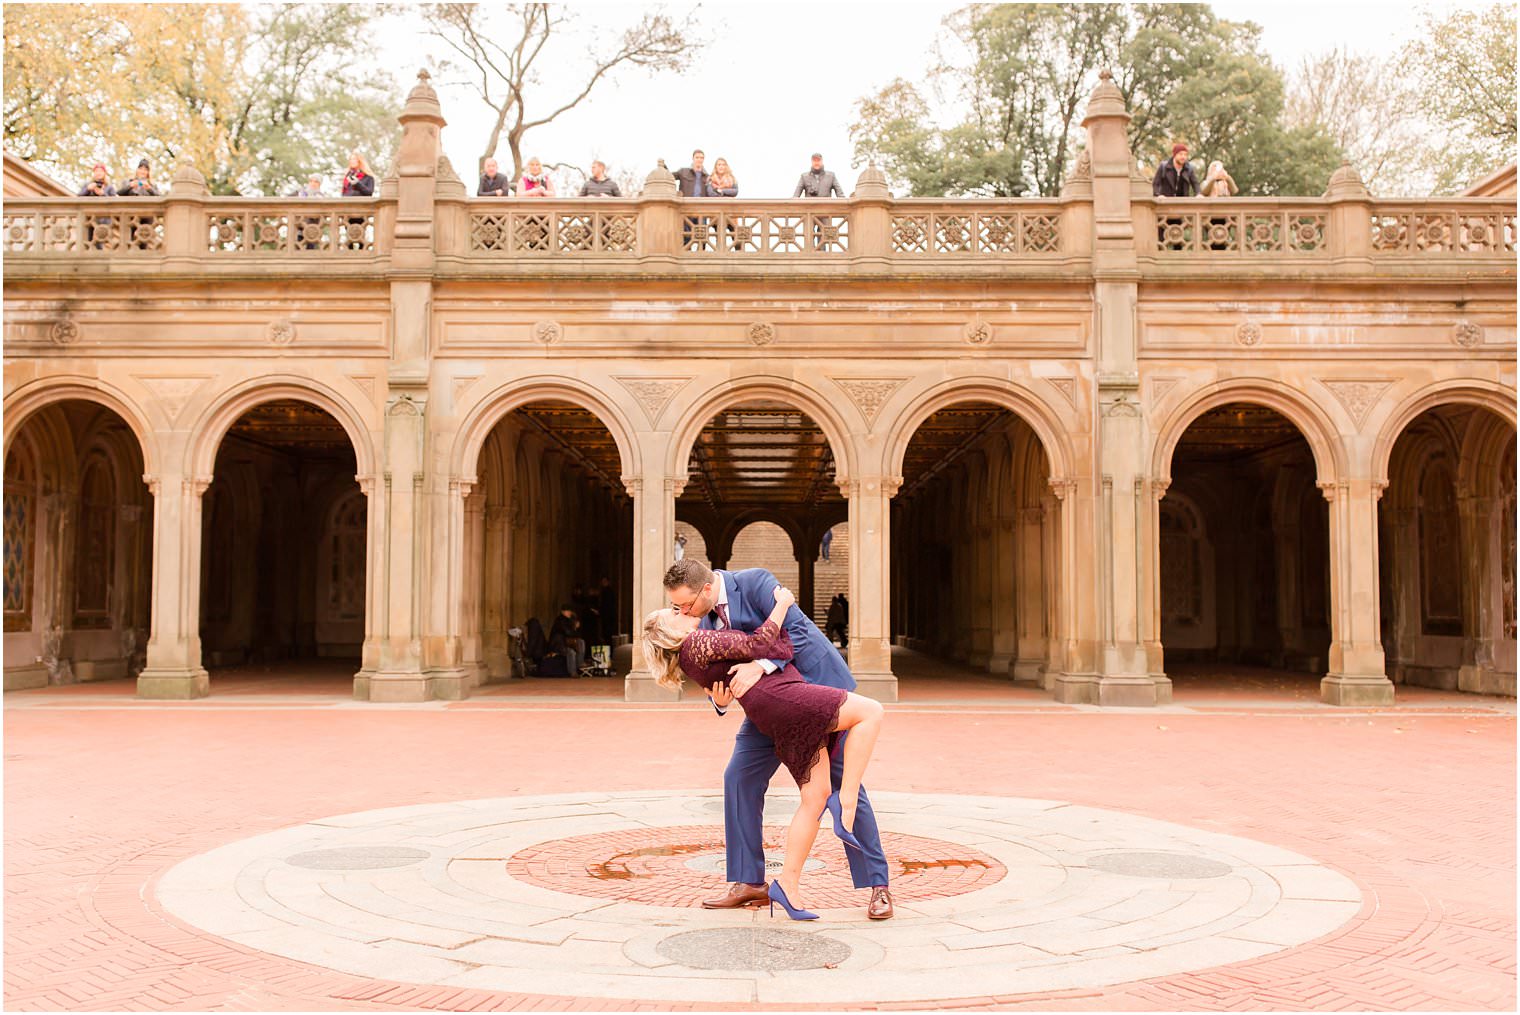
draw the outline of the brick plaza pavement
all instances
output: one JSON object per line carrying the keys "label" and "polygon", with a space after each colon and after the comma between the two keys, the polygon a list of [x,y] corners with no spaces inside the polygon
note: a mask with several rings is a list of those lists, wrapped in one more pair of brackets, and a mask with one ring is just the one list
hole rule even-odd
{"label": "brick plaza pavement", "polygon": [[[60,688],[5,695],[5,1002],[10,1009],[349,1010],[585,1010],[742,1008],[746,1005],[518,993],[364,977],[280,956],[207,933],[167,913],[155,892],[168,870],[190,857],[305,822],[388,807],[563,794],[718,788],[734,727],[698,702],[675,707],[624,705],[594,681],[499,687],[466,702],[386,707],[345,700],[342,674],[320,668],[309,675],[238,673],[213,676],[213,698],[187,703],[137,702],[126,684]],[[1235,836],[1302,854],[1351,879],[1363,900],[1350,920],[1316,939],[1252,959],[1097,987],[1007,995],[944,996],[942,1007],[1096,1009],[1513,1009],[1515,1005],[1515,702],[1403,688],[1392,710],[1346,710],[1316,705],[1310,683],[1261,672],[1178,675],[1177,705],[1163,710],[1106,712],[1051,703],[1040,694],[922,664],[894,707],[868,782],[876,792],[1055,800]],[[864,1000],[854,1007],[921,1007]]]}

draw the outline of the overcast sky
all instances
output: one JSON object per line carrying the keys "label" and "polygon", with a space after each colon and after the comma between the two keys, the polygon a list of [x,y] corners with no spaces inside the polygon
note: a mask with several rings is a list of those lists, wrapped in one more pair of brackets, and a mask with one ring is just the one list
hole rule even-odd
{"label": "overcast sky", "polygon": [[[601,84],[588,100],[553,123],[529,132],[525,154],[582,166],[600,156],[615,174],[633,171],[640,179],[663,157],[671,169],[687,165],[693,146],[706,150],[709,168],[718,155],[729,159],[745,197],[788,197],[812,150],[820,150],[848,193],[862,167],[855,165],[847,133],[856,101],[896,76],[921,79],[943,16],[962,4],[923,1],[915,3],[705,3],[697,13],[711,41],[687,72],[650,75],[637,68],[621,70],[612,81]],[[1360,52],[1393,53],[1421,23],[1415,3],[1253,2],[1229,0],[1212,5],[1221,18],[1258,22],[1268,54],[1285,71],[1296,67],[1305,55],[1343,45]],[[488,138],[492,117],[484,103],[454,73],[434,74],[448,125],[443,134],[446,153],[473,190],[475,167]],[[575,72],[599,24],[604,32],[633,23],[642,7],[630,4],[576,4],[581,30],[545,51],[539,95],[560,100],[582,81]],[[385,19],[380,26],[382,58],[409,90],[422,63],[436,72],[439,49],[404,20]],[[1419,5],[1440,12],[1477,3],[1431,3]],[[689,10],[687,5],[668,5],[672,14]]]}

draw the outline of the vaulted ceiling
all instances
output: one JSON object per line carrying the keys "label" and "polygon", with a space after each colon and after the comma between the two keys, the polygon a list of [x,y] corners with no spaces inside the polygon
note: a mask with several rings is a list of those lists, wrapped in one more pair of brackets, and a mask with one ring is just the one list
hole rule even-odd
{"label": "vaulted ceiling", "polygon": [[723,410],[702,430],[693,447],[689,464],[689,480],[681,499],[688,502],[703,503],[715,509],[763,505],[812,507],[826,502],[843,500],[835,482],[835,463],[832,449],[822,431],[808,415],[784,403],[768,400],[753,400]]}

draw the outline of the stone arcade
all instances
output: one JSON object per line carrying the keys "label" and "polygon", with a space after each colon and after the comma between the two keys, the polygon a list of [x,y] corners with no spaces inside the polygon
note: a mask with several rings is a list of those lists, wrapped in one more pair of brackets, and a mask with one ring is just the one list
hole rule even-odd
{"label": "stone arcade", "polygon": [[[534,615],[547,620],[572,583],[612,580],[623,632],[658,603],[678,521],[725,562],[753,522],[778,526],[805,599],[823,588],[819,538],[834,527],[850,603],[849,662],[868,693],[894,700],[893,644],[948,657],[1072,701],[1135,706],[1169,702],[1177,665],[1245,663],[1316,675],[1328,703],[1391,703],[1398,682],[1515,694],[1515,229],[1513,197],[1380,201],[1343,165],[1322,197],[1156,201],[1127,146],[1125,106],[1105,78],[1086,109],[1087,146],[1058,199],[893,200],[879,171],[866,170],[848,201],[679,201],[671,174],[657,168],[635,200],[473,201],[439,149],[444,115],[424,74],[405,105],[397,167],[373,202],[213,198],[195,169],[181,166],[166,199],[125,201],[14,197],[5,204],[5,687],[135,676],[142,697],[193,698],[215,690],[206,666],[290,658],[354,658],[354,695],[376,702],[459,698],[510,673],[506,631]],[[660,698],[635,656],[626,698]]]}

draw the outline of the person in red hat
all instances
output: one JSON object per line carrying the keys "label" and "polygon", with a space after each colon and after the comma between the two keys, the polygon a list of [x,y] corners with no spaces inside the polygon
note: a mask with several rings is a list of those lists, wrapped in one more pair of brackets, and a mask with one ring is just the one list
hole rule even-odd
{"label": "person in red hat", "polygon": [[1199,184],[1195,174],[1188,162],[1189,149],[1187,145],[1179,142],[1173,145],[1171,157],[1160,164],[1153,178],[1153,195],[1159,197],[1190,197],[1199,195]]}

